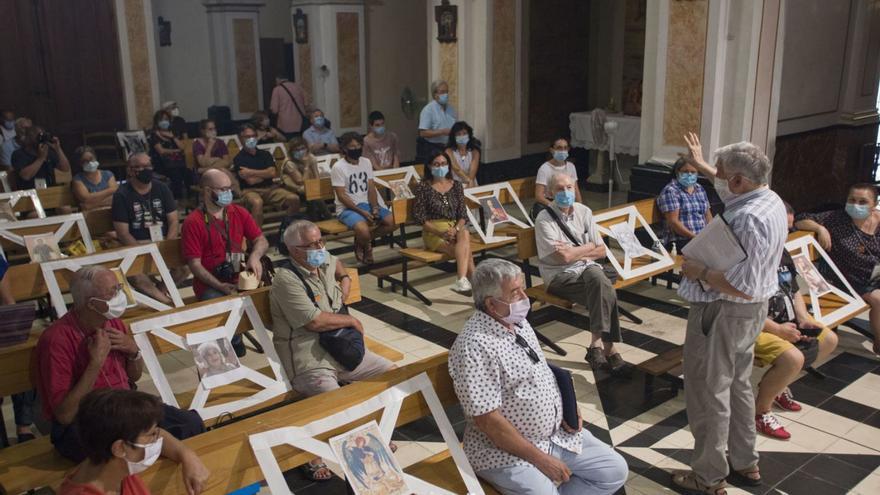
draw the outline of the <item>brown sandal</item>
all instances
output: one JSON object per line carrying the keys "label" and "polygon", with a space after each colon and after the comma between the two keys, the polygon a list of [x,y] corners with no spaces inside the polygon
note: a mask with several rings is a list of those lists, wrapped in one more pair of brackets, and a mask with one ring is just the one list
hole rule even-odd
{"label": "brown sandal", "polygon": [[697,477],[696,473],[690,471],[673,474],[672,479],[673,484],[686,490],[686,493],[702,495],[727,495],[727,483],[723,480],[717,484],[712,486],[703,484]]}
{"label": "brown sandal", "polygon": [[740,470],[731,469],[729,478],[731,478],[735,484],[750,486],[759,486],[762,484],[762,480],[759,467],[756,465]]}

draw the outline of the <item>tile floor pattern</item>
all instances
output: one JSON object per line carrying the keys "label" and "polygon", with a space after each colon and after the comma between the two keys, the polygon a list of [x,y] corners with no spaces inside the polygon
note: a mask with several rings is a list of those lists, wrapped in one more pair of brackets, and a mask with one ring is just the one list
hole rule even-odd
{"label": "tile floor pattern", "polygon": [[[863,337],[842,327],[839,348],[829,360],[816,366],[826,376],[825,380],[804,374],[791,387],[796,399],[805,407],[800,413],[776,412],[792,436],[790,442],[758,437],[764,485],[757,487],[733,487],[728,493],[817,494],[878,494],[880,489],[880,365]],[[683,393],[673,397],[661,379],[651,401],[644,398],[644,377],[636,372],[630,380],[590,371],[583,358],[589,336],[584,332],[589,318],[581,307],[570,311],[547,306],[535,309],[529,317],[533,325],[569,353],[561,357],[544,348],[549,361],[572,370],[582,414],[590,431],[598,438],[614,446],[626,459],[632,472],[622,494],[676,493],[669,486],[670,470],[687,468],[694,440],[688,429]],[[434,304],[428,307],[413,297],[377,288],[376,278],[361,268],[363,301],[351,307],[371,337],[405,353],[403,365],[447,350],[473,310],[471,300],[450,291],[455,266],[448,263],[410,271],[410,279]],[[624,343],[618,347],[626,362],[636,364],[683,342],[687,308],[672,290],[645,282],[619,292],[620,304],[645,321],[640,326],[622,319]],[[405,467],[444,449],[433,419],[427,418],[397,429],[394,438],[399,447],[398,458]],[[164,355],[162,364],[172,383],[194,387],[197,378],[192,370],[191,357],[181,352]],[[347,489],[340,479],[324,483],[309,483],[295,470],[286,474],[294,493],[345,494]],[[350,239],[330,242],[328,248],[350,266],[354,265]],[[376,250],[377,264],[393,263],[396,253],[385,246]],[[459,407],[446,411],[460,436],[465,421]],[[11,406],[8,401],[2,406],[8,430],[13,432]],[[247,365],[256,365],[261,357],[252,351],[242,361]],[[515,258],[514,249],[495,251],[492,256]],[[139,384],[142,391],[154,390],[147,376]],[[752,382],[756,384],[765,370],[755,368]]]}

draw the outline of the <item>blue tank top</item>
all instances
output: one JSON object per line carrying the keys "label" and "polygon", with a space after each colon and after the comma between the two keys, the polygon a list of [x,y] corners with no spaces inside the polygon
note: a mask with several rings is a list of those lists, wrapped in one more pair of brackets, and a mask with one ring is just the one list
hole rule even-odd
{"label": "blue tank top", "polygon": [[108,183],[113,174],[112,172],[105,170],[100,170],[101,178],[98,184],[93,183],[85,177],[83,173],[77,174],[73,179],[79,181],[85,186],[89,193],[96,193],[104,190],[108,188]]}

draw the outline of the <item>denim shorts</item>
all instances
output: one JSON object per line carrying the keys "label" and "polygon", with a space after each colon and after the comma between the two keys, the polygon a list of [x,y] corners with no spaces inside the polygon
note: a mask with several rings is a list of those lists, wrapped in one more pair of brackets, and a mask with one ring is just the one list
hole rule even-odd
{"label": "denim shorts", "polygon": [[[350,229],[353,229],[356,223],[368,221],[359,213],[350,209],[344,209],[338,216],[338,220],[344,224]],[[383,207],[379,207],[379,218],[384,220],[387,216],[391,215],[391,211]],[[357,204],[358,208],[370,212],[371,208],[367,202]]]}

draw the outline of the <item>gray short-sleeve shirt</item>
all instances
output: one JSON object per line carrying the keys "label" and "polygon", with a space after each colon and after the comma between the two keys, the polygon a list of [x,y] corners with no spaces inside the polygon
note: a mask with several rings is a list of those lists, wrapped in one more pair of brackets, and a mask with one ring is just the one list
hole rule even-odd
{"label": "gray short-sleeve shirt", "polygon": [[[562,264],[551,256],[556,252],[556,243],[573,244],[550,214],[546,211],[541,211],[535,221],[535,233],[539,264],[539,268],[544,284],[549,284],[556,275],[563,272],[572,272],[579,275],[587,267],[596,263],[592,261],[582,260],[567,264]],[[590,208],[580,203],[574,203],[571,216],[563,214],[555,203],[551,203],[551,206],[570,231],[582,245],[587,242],[599,244],[601,239]]]}

